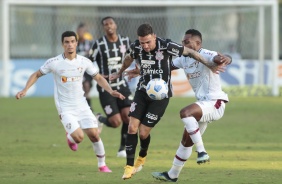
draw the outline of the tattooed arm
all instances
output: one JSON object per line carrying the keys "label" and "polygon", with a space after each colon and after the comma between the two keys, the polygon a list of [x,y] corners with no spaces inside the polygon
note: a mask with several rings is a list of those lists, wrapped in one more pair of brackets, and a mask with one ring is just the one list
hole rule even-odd
{"label": "tattooed arm", "polygon": [[222,64],[215,64],[217,63],[207,61],[200,53],[194,50],[187,47],[184,47],[183,53],[182,54],[183,56],[187,56],[191,57],[200,62],[209,68],[215,73],[224,72],[225,70],[226,63],[225,65],[224,61]]}

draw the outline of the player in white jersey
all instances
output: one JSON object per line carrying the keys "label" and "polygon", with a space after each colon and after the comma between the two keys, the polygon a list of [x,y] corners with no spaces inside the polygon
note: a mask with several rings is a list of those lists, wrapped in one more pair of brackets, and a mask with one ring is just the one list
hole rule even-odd
{"label": "player in white jersey", "polygon": [[[192,148],[194,144],[198,153],[197,163],[200,164],[209,161],[209,156],[206,151],[203,144],[202,135],[207,127],[208,123],[219,119],[224,115],[225,105],[229,100],[227,94],[222,91],[219,74],[214,73],[208,68],[198,61],[190,57],[185,57],[181,56],[173,60],[173,64],[176,68],[180,68],[184,69],[186,75],[195,93],[196,102],[185,107],[180,111],[180,115],[185,127],[182,140],[176,153],[171,169],[167,172],[153,172],[152,174],[154,178],[167,181],[176,182],[181,171],[185,163],[192,153]],[[199,52],[207,61],[217,63],[222,62],[222,65],[227,65],[231,63],[231,57],[221,55],[216,52],[207,50],[202,48],[202,34],[197,30],[191,29],[186,31],[183,41],[182,40],[183,45],[194,50]]]}
{"label": "player in white jersey", "polygon": [[76,32],[71,31],[67,31],[62,34],[61,42],[64,49],[64,53],[57,56],[46,61],[43,66],[41,66],[39,70],[33,73],[29,78],[24,89],[16,94],[16,98],[19,99],[25,96],[29,88],[36,82],[38,78],[48,73],[52,73],[54,78],[54,94],[55,102],[61,122],[64,127],[67,134],[67,141],[70,148],[74,151],[78,150],[77,144],[83,140],[84,136],[84,131],[90,140],[93,148],[98,160],[98,167],[100,172],[112,172],[107,166],[105,162],[105,152],[103,143],[99,135],[97,127],[98,127],[98,122],[91,110],[86,100],[82,86],[82,82],[84,73],[85,72],[92,76],[95,81],[103,88],[113,96],[122,99],[126,98],[123,95],[111,88],[106,80],[99,74],[98,69],[94,67],[93,63],[88,59],[82,56],[76,54],[77,40]]}

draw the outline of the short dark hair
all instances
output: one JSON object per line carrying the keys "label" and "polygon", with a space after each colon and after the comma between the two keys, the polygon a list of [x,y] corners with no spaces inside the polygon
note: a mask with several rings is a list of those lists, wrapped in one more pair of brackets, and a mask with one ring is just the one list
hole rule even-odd
{"label": "short dark hair", "polygon": [[77,42],[77,34],[73,31],[64,31],[66,32],[62,33],[61,40],[63,44],[63,42],[65,37],[67,37],[74,36]]}
{"label": "short dark hair", "polygon": [[77,28],[78,29],[85,27],[86,27],[86,24],[84,22],[80,22]]}
{"label": "short dark hair", "polygon": [[202,42],[202,34],[200,33],[201,32],[195,29],[189,29],[184,33],[187,34],[191,34],[193,36],[198,36],[201,40]]}
{"label": "short dark hair", "polygon": [[138,28],[137,31],[137,35],[142,37],[146,36],[150,34],[153,34],[154,33],[153,30],[152,26],[150,24],[146,23],[145,24],[141,24]]}
{"label": "short dark hair", "polygon": [[101,19],[101,23],[103,26],[103,21],[108,19],[112,19],[115,23],[115,19],[114,18],[110,16],[107,16]]}

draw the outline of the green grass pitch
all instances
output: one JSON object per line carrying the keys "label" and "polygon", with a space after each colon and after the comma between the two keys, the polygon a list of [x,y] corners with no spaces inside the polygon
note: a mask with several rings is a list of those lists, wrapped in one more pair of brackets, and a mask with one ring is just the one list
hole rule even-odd
{"label": "green grass pitch", "polygon": [[[116,157],[120,139],[120,128],[114,129],[104,127],[101,136],[105,146],[108,166],[112,169],[114,173],[99,173],[97,169],[97,161],[87,136],[81,144],[77,152],[73,152],[67,147],[64,129],[59,121],[53,98],[26,98],[19,100],[12,98],[0,98],[0,184],[7,184],[77,184],[102,184],[125,183],[144,184],[163,183],[152,178],[151,172],[158,171],[166,171],[170,168],[183,131],[183,124],[179,117],[179,110],[190,103],[194,102],[194,98],[172,98],[164,116],[157,126],[151,132],[151,143],[145,166],[142,171],[133,176],[130,180],[123,181],[121,178],[125,164],[125,159]],[[230,98],[230,102],[226,106],[225,116],[221,120],[213,122],[209,125],[203,137],[206,148],[211,158],[211,162],[201,165],[196,164],[196,155],[195,151],[182,170],[178,183],[217,184],[275,184],[281,183],[282,165],[282,98],[262,97],[254,97],[250,98]],[[98,100],[93,97],[93,106],[96,111],[101,111]]]}

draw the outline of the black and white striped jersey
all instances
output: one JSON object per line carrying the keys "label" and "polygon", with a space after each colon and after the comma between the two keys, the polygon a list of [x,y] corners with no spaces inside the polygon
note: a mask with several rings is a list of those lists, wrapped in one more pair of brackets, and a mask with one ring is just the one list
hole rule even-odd
{"label": "black and white striped jersey", "polygon": [[176,69],[172,65],[172,56],[181,56],[183,52],[184,48],[183,46],[172,41],[168,39],[162,39],[158,37],[156,39],[156,47],[153,51],[147,52],[143,50],[140,44],[139,40],[137,40],[131,44],[130,49],[128,52],[132,58],[136,60],[136,61],[140,66],[140,70],[141,76],[138,83],[137,88],[139,90],[146,91],[147,84],[151,79],[156,78],[161,78],[167,82],[169,90],[168,93],[168,97],[172,96],[171,74],[171,70]]}
{"label": "black and white striped jersey", "polygon": [[89,51],[91,48],[93,44],[93,40],[86,40],[82,42],[78,42],[77,48],[76,50],[77,54],[81,55],[85,57],[88,57]]}
{"label": "black and white striped jersey", "polygon": [[[100,71],[100,74],[105,75],[109,75],[111,74],[119,71],[122,65],[122,63],[126,54],[127,49],[129,49],[131,43],[129,37],[122,36],[118,34],[118,40],[115,42],[109,42],[106,37],[107,36],[104,36],[95,41],[89,53],[90,59],[94,62],[96,61]],[[126,83],[122,76],[121,77],[117,79],[114,81],[110,81],[106,78],[113,89],[119,89],[119,86],[122,85],[126,86]]]}

